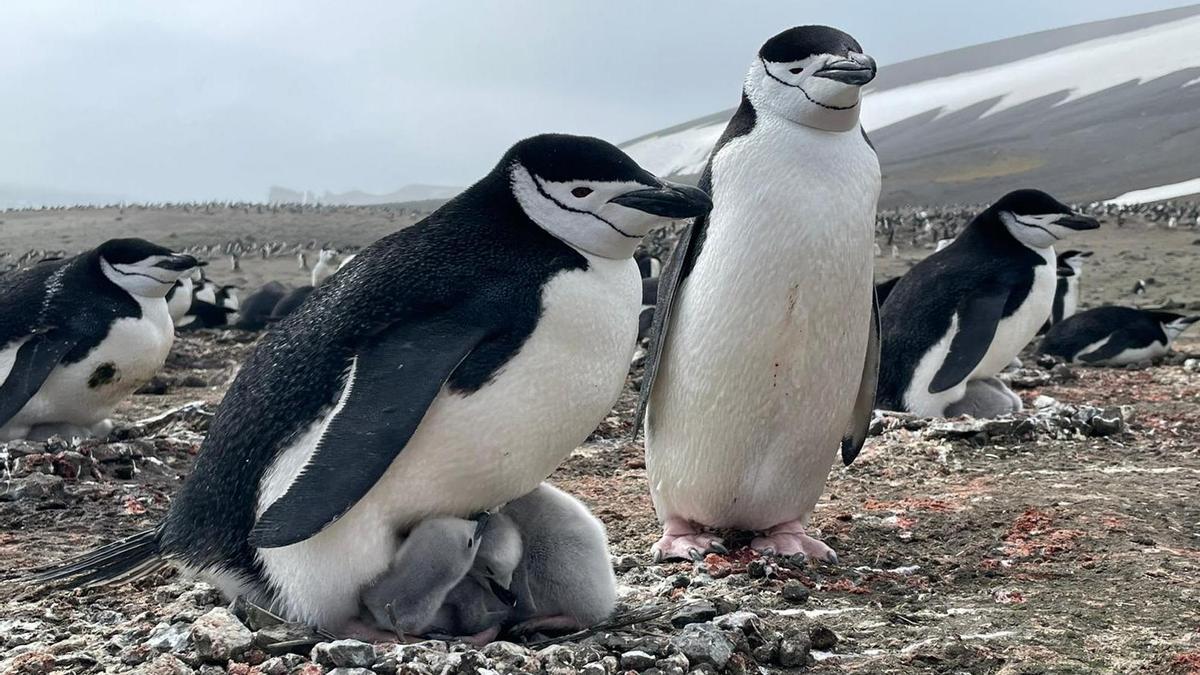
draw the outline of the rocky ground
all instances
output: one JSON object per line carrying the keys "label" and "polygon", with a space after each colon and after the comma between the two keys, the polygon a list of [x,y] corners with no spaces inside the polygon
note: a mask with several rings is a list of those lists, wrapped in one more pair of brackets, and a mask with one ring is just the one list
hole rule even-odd
{"label": "rocky ground", "polygon": [[641,445],[627,440],[639,369],[613,415],[558,471],[552,481],[584,499],[608,526],[623,619],[636,622],[553,644],[496,643],[481,650],[437,642],[401,646],[340,641],[277,620],[241,603],[230,607],[211,588],[168,574],[116,589],[70,592],[42,588],[25,580],[27,571],[152,525],[161,517],[199,448],[207,422],[255,336],[214,330],[181,336],[164,372],[120,411],[118,428],[109,442],[8,443],[0,497],[0,673],[88,673],[92,672],[310,674],[532,672],[651,673],[787,671],[879,673],[1200,672],[1200,510],[1195,499],[1200,463],[1200,341],[1180,341],[1180,352],[1159,365],[1129,369],[1083,369],[1045,363],[1009,375],[1032,409],[1013,420],[984,421],[880,417],[868,447],[850,468],[835,467],[813,523],[841,557],[837,566],[759,557],[743,549],[695,563],[652,564],[647,552],[658,531],[648,496]]}

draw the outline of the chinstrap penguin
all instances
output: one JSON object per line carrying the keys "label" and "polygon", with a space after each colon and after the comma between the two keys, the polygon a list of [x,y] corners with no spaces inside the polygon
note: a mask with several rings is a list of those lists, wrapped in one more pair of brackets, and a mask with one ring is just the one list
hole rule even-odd
{"label": "chinstrap penguin", "polygon": [[287,287],[277,281],[270,281],[246,297],[245,301],[240,304],[238,318],[235,325],[239,329],[255,331],[265,329],[277,303],[288,293]]}
{"label": "chinstrap penguin", "polygon": [[316,287],[321,285],[340,268],[338,260],[339,252],[334,249],[321,249],[319,253],[318,261],[313,267],[311,275],[311,286]]}
{"label": "chinstrap penguin", "polygon": [[81,436],[106,434],[111,426],[107,419],[118,403],[151,378],[164,362],[174,338],[174,329],[165,298],[175,282],[198,265],[196,259],[139,239],[114,239],[76,257],[45,263],[0,277],[0,441],[39,436],[38,427],[51,426],[58,432]]}
{"label": "chinstrap penguin", "polygon": [[1084,311],[1053,325],[1039,346],[1039,352],[1059,357],[1075,364],[1120,366],[1156,358],[1167,354],[1175,338],[1200,319],[1200,315],[1186,316],[1171,312],[1145,310],[1115,306],[1105,306]]}
{"label": "chinstrap penguin", "polygon": [[1043,191],[1019,190],[1006,195],[977,216],[948,247],[925,258],[904,275],[896,285],[882,311],[882,360],[877,407],[929,416],[945,416],[948,407],[964,399],[969,381],[990,378],[1003,370],[1033,338],[1049,316],[1056,288],[1056,261],[1053,244],[1072,232],[1100,227],[1096,219],[1076,213]]}
{"label": "chinstrap penguin", "polygon": [[880,186],[880,162],[858,120],[862,87],[876,76],[876,65],[851,36],[829,27],[805,26],[784,31],[764,44],[746,76],[741,102],[714,149],[699,184],[712,193],[715,209],[686,228],[662,278],[638,414],[646,413],[646,459],[652,498],[665,531],[652,550],[657,558],[684,558],[724,548],[710,528],[728,528],[760,532],[751,544],[756,550],[834,560],[834,551],[804,531],[840,445],[844,462],[852,461],[864,443],[874,397],[878,337],[872,277],[875,215]]}
{"label": "chinstrap penguin", "polygon": [[1057,254],[1057,284],[1050,317],[1038,334],[1044,334],[1052,324],[1059,322],[1074,315],[1078,308],[1079,286],[1081,279],[1084,259],[1092,255],[1091,251],[1079,251],[1073,249]]}
{"label": "chinstrap penguin", "polygon": [[361,590],[388,569],[397,545],[396,536],[432,515],[467,517],[529,493],[593,430],[619,397],[634,349],[641,290],[633,252],[649,230],[669,219],[705,214],[713,204],[702,190],[668,183],[641,168],[618,148],[596,138],[547,134],[516,143],[487,176],[418,223],[373,243],[311,295],[299,310],[268,331],[241,369],[214,418],[194,467],[161,525],[41,575],[44,580],[68,577],[85,584],[135,576],[170,561],[205,577],[230,596],[241,594],[290,618],[335,630],[357,615]]}

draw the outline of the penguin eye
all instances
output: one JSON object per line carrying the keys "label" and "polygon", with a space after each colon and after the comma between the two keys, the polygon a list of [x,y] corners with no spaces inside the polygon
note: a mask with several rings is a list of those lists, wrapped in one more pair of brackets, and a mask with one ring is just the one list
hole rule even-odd
{"label": "penguin eye", "polygon": [[788,70],[792,74],[799,74],[804,71],[802,67],[795,67]]}
{"label": "penguin eye", "polygon": [[571,191],[572,195],[578,198],[582,198],[586,197],[594,191],[592,189],[585,187],[578,187]]}

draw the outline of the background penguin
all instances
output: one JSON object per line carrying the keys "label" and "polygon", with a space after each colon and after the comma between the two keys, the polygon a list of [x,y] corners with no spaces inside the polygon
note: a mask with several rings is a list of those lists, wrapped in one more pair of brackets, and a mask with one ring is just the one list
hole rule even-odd
{"label": "background penguin", "polygon": [[246,297],[245,301],[240,303],[238,318],[235,327],[245,330],[257,331],[265,328],[276,304],[288,293],[287,287],[275,280],[267,283]]}
{"label": "background penguin", "polygon": [[165,297],[168,307],[169,314],[175,326],[178,327],[184,323],[188,322],[192,319],[185,319],[192,302],[194,287],[194,283],[189,275],[185,275],[174,283]]}
{"label": "background penguin", "polygon": [[335,630],[357,615],[361,590],[387,570],[394,556],[397,534],[433,515],[464,517],[505,503],[534,489],[595,427],[620,396],[635,344],[641,284],[632,255],[644,235],[667,218],[693,217],[712,208],[708,195],[695,188],[668,184],[643,169],[616,147],[595,138],[545,134],[516,143],[488,175],[418,223],[371,244],[342,273],[333,275],[301,308],[264,335],[236,378],[213,420],[195,465],[160,528],[118,542],[42,576],[43,580],[74,576],[77,584],[139,576],[169,560],[200,573],[230,596],[243,594],[293,619]]}
{"label": "background penguin", "polygon": [[661,263],[658,258],[644,252],[640,252],[634,255],[638,266],[640,275],[644,279],[657,279],[661,271]]}
{"label": "background penguin", "polygon": [[1039,347],[1040,353],[1056,356],[1076,364],[1119,366],[1155,358],[1166,354],[1175,338],[1190,326],[1200,320],[1200,316],[1186,316],[1169,312],[1144,310],[1124,307],[1106,306],[1083,311],[1052,326]]}
{"label": "background penguin", "polygon": [[1050,318],[1043,326],[1038,335],[1044,334],[1052,324],[1059,322],[1075,314],[1078,307],[1079,286],[1084,259],[1091,256],[1092,252],[1088,251],[1068,250],[1057,255],[1057,284]]}
{"label": "background penguin", "polygon": [[324,249],[320,249],[318,261],[313,267],[311,277],[313,287],[317,287],[321,285],[340,268],[338,261],[339,252],[334,249]]}
{"label": "background penguin", "polygon": [[657,557],[685,557],[724,548],[705,528],[731,528],[763,532],[751,544],[756,550],[836,559],[831,549],[805,533],[804,525],[822,490],[839,442],[847,464],[859,453],[871,418],[877,360],[872,274],[875,214],[880,187],[879,161],[858,121],[862,86],[875,78],[875,63],[851,36],[826,26],[804,26],[785,31],[765,42],[746,77],[741,103],[716,145],[699,183],[713,194],[714,210],[687,227],[663,276],[638,416],[646,409],[646,457],[652,496],[665,533],[652,549]]}
{"label": "background penguin", "polygon": [[57,430],[72,429],[72,434],[106,433],[111,425],[107,420],[118,403],[151,378],[163,364],[175,336],[165,296],[179,278],[197,266],[197,260],[140,239],[114,239],[73,258],[45,263],[0,278],[0,441],[38,436],[38,426],[53,425]]}
{"label": "background penguin", "polygon": [[968,381],[992,377],[1005,368],[1033,338],[1050,313],[1056,286],[1054,243],[1071,232],[1099,227],[1098,220],[1078,214],[1042,191],[1019,190],[1008,194],[974,218],[950,246],[925,258],[904,275],[896,285],[882,311],[882,360],[877,407],[929,416],[944,416],[948,406],[965,398]]}
{"label": "background penguin", "polygon": [[268,323],[274,323],[279,321],[296,311],[307,299],[315,289],[313,286],[305,285],[291,290],[281,297],[274,306],[268,318]]}

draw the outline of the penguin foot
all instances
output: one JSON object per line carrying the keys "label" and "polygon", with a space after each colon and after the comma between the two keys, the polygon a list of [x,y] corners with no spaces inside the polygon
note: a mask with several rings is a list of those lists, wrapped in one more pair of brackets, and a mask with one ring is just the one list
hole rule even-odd
{"label": "penguin foot", "polygon": [[372,643],[389,642],[410,643],[419,641],[420,638],[398,634],[392,631],[378,629],[359,619],[355,618],[348,621],[337,633],[341,639],[353,639]]}
{"label": "penguin foot", "polygon": [[678,518],[668,518],[665,523],[663,536],[650,548],[655,563],[672,559],[701,560],[707,553],[727,554],[728,550],[720,537],[702,531],[688,521]]}
{"label": "penguin foot", "polygon": [[754,538],[751,543],[751,548],[765,555],[791,556],[802,554],[808,558],[834,564],[838,562],[837,554],[828,546],[819,540],[807,535],[803,526],[799,521],[793,521],[773,527],[762,535]]}
{"label": "penguin foot", "polygon": [[509,628],[511,633],[518,636],[525,636],[537,633],[561,634],[575,632],[587,628],[578,619],[565,615],[538,617],[524,621]]}

